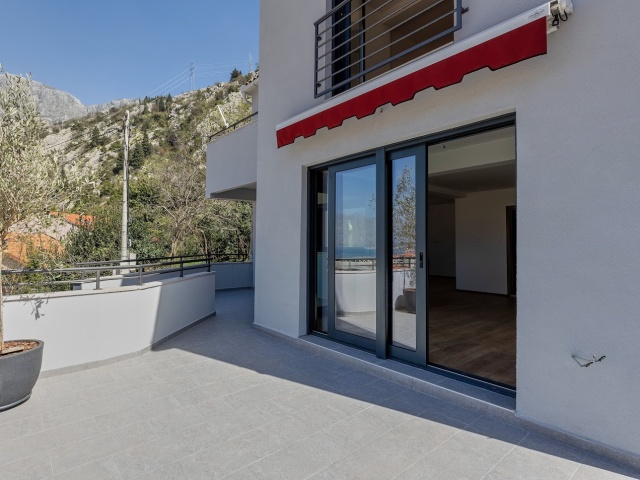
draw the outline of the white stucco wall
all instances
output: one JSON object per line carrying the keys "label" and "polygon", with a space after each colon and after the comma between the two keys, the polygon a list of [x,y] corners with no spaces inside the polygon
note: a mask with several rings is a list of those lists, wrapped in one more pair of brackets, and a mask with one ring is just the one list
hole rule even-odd
{"label": "white stucco wall", "polygon": [[507,189],[467,194],[465,198],[455,199],[456,276],[456,289],[498,294],[508,294],[506,219],[506,207],[515,205],[516,193],[514,189]]}
{"label": "white stucco wall", "polygon": [[212,194],[247,186],[254,188],[257,180],[257,139],[258,127],[257,116],[253,121],[224,136],[213,141],[207,145],[206,197]]}
{"label": "white stucco wall", "polygon": [[201,273],[162,282],[153,282],[141,287],[135,286],[96,291],[77,291],[30,295],[25,297],[13,296],[5,298],[5,339],[38,339],[45,342],[42,372],[106,360],[140,351],[186,326],[215,313],[215,273]]}
{"label": "white stucco wall", "polygon": [[336,272],[335,281],[335,288],[336,310],[338,314],[351,314],[375,312],[376,308],[376,270],[370,271],[340,271]]}
{"label": "white stucco wall", "polygon": [[[640,17],[640,1],[617,0],[615,9],[598,0],[575,0],[575,13],[549,39],[549,53],[494,72],[485,69],[468,75],[461,83],[439,91],[425,90],[411,101],[359,120],[351,118],[342,125],[281,149],[276,149],[276,125],[318,102],[313,99],[313,22],[325,12],[325,1],[263,0],[261,11],[261,87],[258,141],[258,213],[256,239],[256,323],[293,336],[306,333],[306,168],[321,162],[509,113],[517,114],[518,312],[517,414],[525,418],[640,455],[640,416],[635,415],[640,389],[636,368],[640,331],[638,326],[640,271],[640,223],[636,221],[640,200],[638,152],[640,148],[640,97],[637,86],[640,75],[640,30],[631,19]],[[463,17],[464,26],[458,38],[537,6],[541,1],[468,0],[471,11]],[[605,361],[586,369],[575,364],[570,355],[608,355]]]}

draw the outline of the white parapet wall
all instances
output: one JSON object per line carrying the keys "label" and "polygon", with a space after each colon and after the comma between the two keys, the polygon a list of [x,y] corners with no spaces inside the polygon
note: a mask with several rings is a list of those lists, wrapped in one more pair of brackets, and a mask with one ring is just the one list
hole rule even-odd
{"label": "white parapet wall", "polygon": [[216,286],[216,274],[207,272],[148,283],[142,286],[128,286],[98,290],[84,290],[5,297],[5,339],[37,339],[45,342],[42,372],[68,371],[106,363],[111,360],[144,352],[154,345],[197,322],[215,314],[216,310],[215,292]]}

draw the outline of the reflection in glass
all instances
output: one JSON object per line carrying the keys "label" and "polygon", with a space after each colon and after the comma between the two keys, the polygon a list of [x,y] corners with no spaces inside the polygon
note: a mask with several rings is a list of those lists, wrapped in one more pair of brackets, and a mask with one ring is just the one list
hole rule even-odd
{"label": "reflection in glass", "polygon": [[416,307],[416,194],[415,156],[397,159],[392,162],[392,245],[393,251],[392,272],[392,345],[415,351],[417,338]]}
{"label": "reflection in glass", "polygon": [[326,333],[328,330],[328,192],[327,188],[328,180],[328,171],[315,172],[313,180],[314,196],[315,201],[313,214],[314,228],[313,247],[315,254],[316,285],[315,286],[315,304],[313,329],[317,331]]}
{"label": "reflection in glass", "polygon": [[336,318],[335,325],[337,330],[372,339],[376,338],[376,205],[375,197],[376,185],[376,169],[375,164],[336,173],[335,260],[335,284]]}

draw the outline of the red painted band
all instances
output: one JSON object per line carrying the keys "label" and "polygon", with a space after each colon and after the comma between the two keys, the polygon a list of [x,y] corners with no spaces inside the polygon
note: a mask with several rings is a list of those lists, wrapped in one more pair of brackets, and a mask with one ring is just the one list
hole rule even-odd
{"label": "red painted band", "polygon": [[309,137],[315,135],[318,130],[324,127],[331,129],[340,126],[345,120],[354,116],[359,119],[374,114],[377,108],[389,103],[395,105],[413,99],[416,93],[432,87],[436,90],[462,82],[465,75],[487,67],[494,71],[530,58],[547,53],[547,20],[543,17],[429,66],[313,115],[283,128],[277,131],[278,148],[294,143],[297,137]]}

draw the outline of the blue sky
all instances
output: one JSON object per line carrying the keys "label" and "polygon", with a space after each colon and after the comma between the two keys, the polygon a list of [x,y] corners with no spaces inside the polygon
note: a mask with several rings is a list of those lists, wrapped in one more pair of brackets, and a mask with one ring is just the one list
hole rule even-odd
{"label": "blue sky", "polygon": [[200,88],[218,81],[226,81],[234,66],[245,72],[249,69],[249,54],[258,63],[259,0],[186,0],[181,2],[157,0],[4,0],[1,7],[2,25],[0,29],[0,62],[9,73],[32,73],[33,79],[69,92],[86,104],[100,103],[119,98],[140,98],[150,93],[165,94],[175,85],[172,95],[190,88],[188,68],[192,61],[196,67],[196,87]]}

